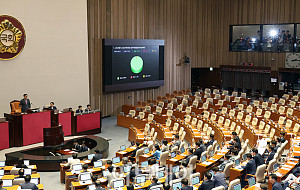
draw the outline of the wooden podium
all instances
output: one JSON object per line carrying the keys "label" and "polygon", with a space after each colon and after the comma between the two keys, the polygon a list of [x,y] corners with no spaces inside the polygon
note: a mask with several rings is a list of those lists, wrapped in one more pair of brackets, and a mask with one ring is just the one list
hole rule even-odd
{"label": "wooden podium", "polygon": [[47,128],[44,128],[43,130],[44,146],[54,146],[62,144],[64,141],[64,135],[62,126],[61,125],[59,126]]}

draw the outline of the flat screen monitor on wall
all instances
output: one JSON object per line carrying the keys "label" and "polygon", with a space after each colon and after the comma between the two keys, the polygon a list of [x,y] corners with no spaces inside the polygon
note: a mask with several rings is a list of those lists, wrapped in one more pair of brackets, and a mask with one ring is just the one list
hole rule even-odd
{"label": "flat screen monitor on wall", "polygon": [[140,39],[103,39],[103,89],[105,93],[109,93],[114,92],[130,90],[146,88],[164,86],[164,40]]}

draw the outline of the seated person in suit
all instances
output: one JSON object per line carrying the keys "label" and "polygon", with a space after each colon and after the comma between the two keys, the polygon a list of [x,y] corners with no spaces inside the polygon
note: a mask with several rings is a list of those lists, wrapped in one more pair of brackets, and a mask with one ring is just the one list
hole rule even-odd
{"label": "seated person in suit", "polygon": [[278,148],[281,146],[277,145],[277,141],[273,140],[271,142],[271,146],[275,147],[274,148],[274,152],[276,153],[278,149]]}
{"label": "seated person in suit", "polygon": [[72,159],[67,163],[63,165],[67,166],[71,166],[75,164],[79,164],[80,163],[80,159],[78,159],[78,155],[77,154],[73,154],[72,157],[74,159]]}
{"label": "seated person in suit", "polygon": [[95,151],[95,155],[93,157],[91,161],[92,163],[101,159],[103,159],[103,156],[97,148]]}
{"label": "seated person in suit", "polygon": [[3,186],[3,182],[1,178],[0,180],[0,190],[6,190],[8,189],[1,187]]}
{"label": "seated person in suit", "polygon": [[224,186],[226,190],[228,188],[228,184],[226,182],[225,178],[225,174],[219,171],[219,168],[216,166],[212,168],[212,170],[214,173],[214,175],[212,179],[214,182],[214,186],[216,187],[220,186]]}
{"label": "seated person in suit", "polygon": [[214,188],[214,182],[210,179],[212,178],[212,174],[208,172],[204,175],[204,179],[202,183],[199,187],[198,190],[210,190]]}
{"label": "seated person in suit", "polygon": [[91,112],[92,111],[91,106],[92,105],[88,104],[86,110],[85,108],[85,112]]}
{"label": "seated person in suit", "polygon": [[179,135],[177,134],[176,133],[174,139],[171,143],[173,147],[177,146],[179,149],[181,142],[179,138]]}
{"label": "seated person in suit", "polygon": [[159,161],[162,151],[161,153],[160,148],[158,144],[157,143],[154,147],[154,151],[153,155],[157,161],[158,159]]}
{"label": "seated person in suit", "polygon": [[19,168],[27,168],[27,167],[24,163],[23,159],[21,158],[19,158],[16,166],[14,167]]}
{"label": "seated person in suit", "polygon": [[223,172],[225,168],[226,164],[230,163],[231,161],[230,160],[230,156],[231,158],[230,154],[225,154],[224,156],[224,160],[218,167],[219,170]]}
{"label": "seated person in suit", "polygon": [[236,150],[232,150],[231,152],[231,156],[230,161],[233,162],[234,162],[238,154],[238,151]]}
{"label": "seated person in suit", "polygon": [[164,152],[169,151],[168,141],[166,140],[162,140],[162,144],[161,151]]}
{"label": "seated person in suit", "polygon": [[[251,154],[249,153],[247,153],[246,156],[248,162],[247,163],[245,166],[242,166],[243,170],[244,169],[246,173],[243,176],[242,174],[242,179],[241,184],[243,188],[246,184],[247,184],[245,180],[245,176],[246,178],[247,179],[253,177],[255,175],[256,171],[256,167],[255,160],[253,159]],[[252,174],[253,176],[251,176]]]}
{"label": "seated person in suit", "polygon": [[195,143],[196,147],[194,154],[195,155],[197,155],[197,160],[200,160],[201,156],[201,155],[206,149],[205,145],[203,144],[203,140],[202,139],[198,139],[200,140]]}
{"label": "seated person in suit", "polygon": [[[237,137],[236,142],[241,145],[241,142],[236,132],[234,132],[236,131],[232,132],[232,140],[236,137]],[[235,143],[231,142],[229,144],[233,145]]]}
{"label": "seated person in suit", "polygon": [[24,183],[20,185],[21,187],[21,189],[25,189],[38,190],[38,188],[35,184],[30,182],[31,180],[31,176],[30,175],[26,175],[25,178],[25,183]]}
{"label": "seated person in suit", "polygon": [[182,179],[181,182],[182,186],[181,190],[193,190],[193,187],[188,185],[188,180],[186,179]]}
{"label": "seated person in suit", "polygon": [[274,151],[274,147],[272,146],[270,146],[268,147],[269,155],[266,160],[266,164],[268,165],[270,161],[274,158],[275,152]]}
{"label": "seated person in suit", "polygon": [[80,148],[80,150],[79,152],[85,152],[89,150],[87,146],[86,147],[84,140]]}
{"label": "seated person in suit", "polygon": [[207,144],[206,143],[206,147],[211,146],[209,145],[213,145],[214,139],[214,134],[210,134],[209,140]]}
{"label": "seated person in suit", "polygon": [[82,172],[89,172],[88,169],[88,164],[83,164],[82,169],[83,169]]}
{"label": "seated person in suit", "polygon": [[73,144],[72,150],[75,151],[79,151],[80,150],[80,146],[76,140],[75,141],[74,139]]}
{"label": "seated person in suit", "polygon": [[283,190],[282,185],[278,182],[277,181],[277,175],[275,174],[270,174],[269,177],[269,181],[272,185],[272,190]]}
{"label": "seated person in suit", "polygon": [[185,160],[188,164],[189,162],[191,158],[191,157],[195,156],[193,153],[193,149],[192,148],[188,148],[188,155]]}
{"label": "seated person in suit", "polygon": [[15,177],[15,179],[20,178],[25,178],[24,173],[24,169],[23,168],[18,171],[19,176]]}
{"label": "seated person in suit", "polygon": [[56,106],[54,106],[54,102],[50,102],[50,107],[49,105],[48,109],[57,110]]}
{"label": "seated person in suit", "polygon": [[79,105],[77,111],[76,109],[76,113],[83,113],[83,109],[81,105]]}
{"label": "seated person in suit", "polygon": [[258,149],[254,148],[253,150],[252,148],[252,152],[253,158],[255,161],[257,167],[263,164],[264,164],[264,160],[262,156],[258,153]]}
{"label": "seated person in suit", "polygon": [[160,185],[158,182],[158,181],[157,177],[152,177],[151,182],[152,183],[148,186],[148,190],[152,187],[155,186]]}
{"label": "seated person in suit", "polygon": [[284,143],[286,141],[285,136],[285,132],[280,132],[280,143]]}

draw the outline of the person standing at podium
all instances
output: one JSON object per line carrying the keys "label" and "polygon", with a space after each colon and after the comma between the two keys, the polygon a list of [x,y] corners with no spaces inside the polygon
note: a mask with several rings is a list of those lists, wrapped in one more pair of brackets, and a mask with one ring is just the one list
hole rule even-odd
{"label": "person standing at podium", "polygon": [[92,105],[88,104],[86,110],[85,108],[85,112],[91,112],[92,110],[91,106]]}
{"label": "person standing at podium", "polygon": [[24,94],[23,97],[25,97],[21,100],[19,105],[21,106],[21,111],[24,112],[25,112],[31,108],[30,100],[28,98],[28,94]]}
{"label": "person standing at podium", "polygon": [[54,106],[54,102],[50,102],[50,107],[49,105],[48,109],[57,110],[56,106]]}

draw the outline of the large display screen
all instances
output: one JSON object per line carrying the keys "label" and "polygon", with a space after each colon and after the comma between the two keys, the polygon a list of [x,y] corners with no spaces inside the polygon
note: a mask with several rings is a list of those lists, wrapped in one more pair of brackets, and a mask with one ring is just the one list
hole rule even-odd
{"label": "large display screen", "polygon": [[104,39],[103,44],[103,51],[104,49],[103,58],[104,63],[103,66],[104,92],[113,92],[136,89],[154,87],[163,86],[164,82],[164,40],[147,40],[133,39],[135,40],[127,39]]}

